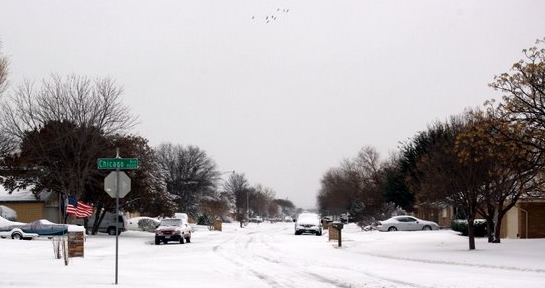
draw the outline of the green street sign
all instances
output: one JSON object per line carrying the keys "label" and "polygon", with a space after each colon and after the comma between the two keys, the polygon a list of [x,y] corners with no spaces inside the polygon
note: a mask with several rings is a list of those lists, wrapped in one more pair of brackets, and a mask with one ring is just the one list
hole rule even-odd
{"label": "green street sign", "polygon": [[138,167],[138,159],[136,158],[99,158],[98,161],[98,169],[137,169]]}

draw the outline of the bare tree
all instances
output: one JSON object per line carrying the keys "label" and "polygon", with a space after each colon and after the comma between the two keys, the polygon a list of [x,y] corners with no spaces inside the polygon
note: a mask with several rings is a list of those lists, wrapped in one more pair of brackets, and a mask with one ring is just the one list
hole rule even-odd
{"label": "bare tree", "polygon": [[321,180],[321,187],[318,193],[317,200],[320,212],[325,215],[339,215],[347,210],[350,202],[353,197],[355,190],[341,168],[330,168],[324,175]]}
{"label": "bare tree", "polygon": [[206,196],[213,196],[216,190],[218,178],[220,174],[214,161],[202,150],[195,146],[191,146],[173,145],[169,143],[165,143],[160,145],[157,151],[159,161],[166,171],[168,171],[167,182],[167,190],[174,196],[179,210],[196,216],[200,202]]}
{"label": "bare tree", "polygon": [[272,188],[266,187],[260,184],[258,184],[253,187],[253,193],[250,194],[249,208],[253,212],[253,216],[263,216],[268,215],[268,210],[270,203],[274,200],[276,193]]}
{"label": "bare tree", "polygon": [[9,62],[7,57],[3,56],[3,51],[2,44],[0,41],[0,98],[7,88],[8,84],[8,79],[9,69],[8,71]]}
{"label": "bare tree", "polygon": [[[0,41],[0,100],[2,99],[2,95],[6,90],[8,86],[8,65],[9,63],[7,57],[3,56],[2,49],[2,45]],[[0,160],[7,154],[14,150],[15,147],[13,139],[6,130],[0,127]]]}
{"label": "bare tree", "polygon": [[279,210],[282,215],[283,216],[295,216],[296,208],[292,201],[291,201],[287,199],[277,199],[273,200],[273,206],[277,205]]}
{"label": "bare tree", "polygon": [[322,187],[318,196],[318,203],[322,213],[336,215],[347,212],[358,220],[374,215],[380,210],[384,203],[383,191],[382,187],[384,180],[379,153],[372,147],[366,146],[361,149],[353,159],[347,159],[342,162],[340,168],[331,169],[326,173],[322,179]]}
{"label": "bare tree", "polygon": [[22,140],[26,131],[39,129],[49,122],[54,121],[62,122],[67,121],[73,123],[78,127],[93,127],[99,130],[104,135],[122,134],[133,128],[137,122],[137,118],[130,115],[128,107],[122,104],[121,97],[123,90],[110,78],[105,78],[92,80],[84,76],[71,75],[64,78],[53,74],[49,79],[43,79],[41,88],[37,89],[35,83],[30,81],[25,81],[15,89],[12,97],[3,105],[3,109],[0,115],[0,125],[11,134]]}
{"label": "bare tree", "polygon": [[375,214],[375,210],[380,209],[384,202],[382,186],[384,181],[382,168],[383,164],[380,160],[380,156],[376,149],[369,146],[367,146],[362,148],[354,159],[350,163],[343,166],[346,172],[356,189],[356,196],[354,200],[351,204],[348,211],[354,216],[357,216],[367,214]]}
{"label": "bare tree", "polygon": [[236,220],[240,221],[241,228],[243,220],[247,218],[246,212],[249,208],[248,207],[249,193],[251,192],[251,188],[249,183],[244,174],[238,173],[234,173],[229,176],[228,180],[224,184],[224,189],[234,203],[237,215]]}

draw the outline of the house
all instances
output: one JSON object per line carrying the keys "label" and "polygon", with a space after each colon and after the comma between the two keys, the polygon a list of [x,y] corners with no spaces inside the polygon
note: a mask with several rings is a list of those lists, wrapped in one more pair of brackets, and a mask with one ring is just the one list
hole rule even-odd
{"label": "house", "polygon": [[545,238],[545,199],[532,200],[521,200],[511,209],[507,213],[502,222],[501,235],[502,238],[521,238],[525,239],[530,238]]}
{"label": "house", "polygon": [[[519,200],[515,206],[508,211],[502,220],[501,235],[499,237],[513,239],[520,238],[524,239],[531,238],[545,238],[545,198],[530,200]],[[419,205],[415,207],[416,217],[437,222],[442,227],[449,228],[455,212],[453,207],[449,205]]]}
{"label": "house", "polygon": [[422,219],[436,222],[440,227],[447,228],[451,226],[451,222],[453,218],[454,214],[454,209],[452,206],[440,203],[436,204],[423,203],[419,205],[415,205],[414,209],[415,211],[415,217]]}
{"label": "house", "polygon": [[38,198],[29,190],[14,190],[11,194],[0,184],[0,205],[6,206],[16,211],[17,215],[17,222],[29,222],[40,219],[46,219],[52,222],[58,223],[62,223],[60,215],[63,215],[60,212],[59,201],[52,195],[56,195],[49,191],[44,191],[40,193]]}

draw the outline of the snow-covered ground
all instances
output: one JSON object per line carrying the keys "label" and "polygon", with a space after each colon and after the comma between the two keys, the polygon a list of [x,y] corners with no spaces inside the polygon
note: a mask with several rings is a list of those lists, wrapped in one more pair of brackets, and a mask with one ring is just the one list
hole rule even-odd
{"label": "snow-covered ground", "polygon": [[[341,287],[543,287],[545,276],[545,239],[504,239],[501,244],[488,244],[485,239],[477,239],[477,249],[469,252],[467,238],[448,230],[412,232],[363,232],[353,224],[344,226],[342,247],[338,248],[337,241],[328,241],[328,233],[322,236],[308,235],[294,236],[292,223],[260,224],[250,224],[244,228],[239,228],[237,223],[224,224],[224,232],[208,231],[206,227],[197,226],[190,244],[153,245],[153,233],[133,231],[124,232],[119,238],[118,287]],[[63,260],[54,258],[52,241],[45,239],[28,241],[0,240],[0,287],[112,287],[115,283],[115,237],[106,234],[86,237],[84,258],[72,258],[66,267]]]}

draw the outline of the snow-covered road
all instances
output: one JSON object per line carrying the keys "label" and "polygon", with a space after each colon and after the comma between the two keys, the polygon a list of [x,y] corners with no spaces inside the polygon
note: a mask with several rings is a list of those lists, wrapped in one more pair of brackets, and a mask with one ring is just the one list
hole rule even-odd
{"label": "snow-covered road", "polygon": [[[540,281],[545,278],[544,239],[516,240],[504,240],[502,244],[488,244],[485,239],[477,239],[477,251],[467,251],[467,238],[459,236],[448,230],[423,232],[362,232],[353,224],[344,227],[342,248],[337,247],[337,241],[328,241],[327,232],[323,236],[307,235],[294,236],[292,223],[260,224],[251,224],[242,229],[234,223],[224,225],[224,232],[211,231],[199,226],[189,244],[170,243],[165,245],[154,246],[152,233],[130,231],[122,234],[119,238],[118,286],[125,287],[315,287],[542,287]],[[85,245],[85,258],[71,258],[67,267],[62,260],[54,259],[51,240],[26,241],[0,240],[0,287],[72,287],[75,282],[78,287],[111,287],[115,282],[115,237],[104,235],[88,236]]]}
{"label": "snow-covered road", "polygon": [[293,225],[265,225],[254,226],[249,228],[254,230],[234,235],[213,246],[212,250],[216,252],[214,257],[220,257],[230,263],[228,271],[234,275],[243,275],[251,279],[253,275],[262,282],[249,285],[253,287],[374,287],[400,287],[411,283],[404,283],[390,276],[373,275],[366,270],[364,260],[367,256],[358,257],[355,262],[340,249],[337,241],[327,242],[327,233],[321,237],[313,235],[305,235],[297,236],[293,235]]}

